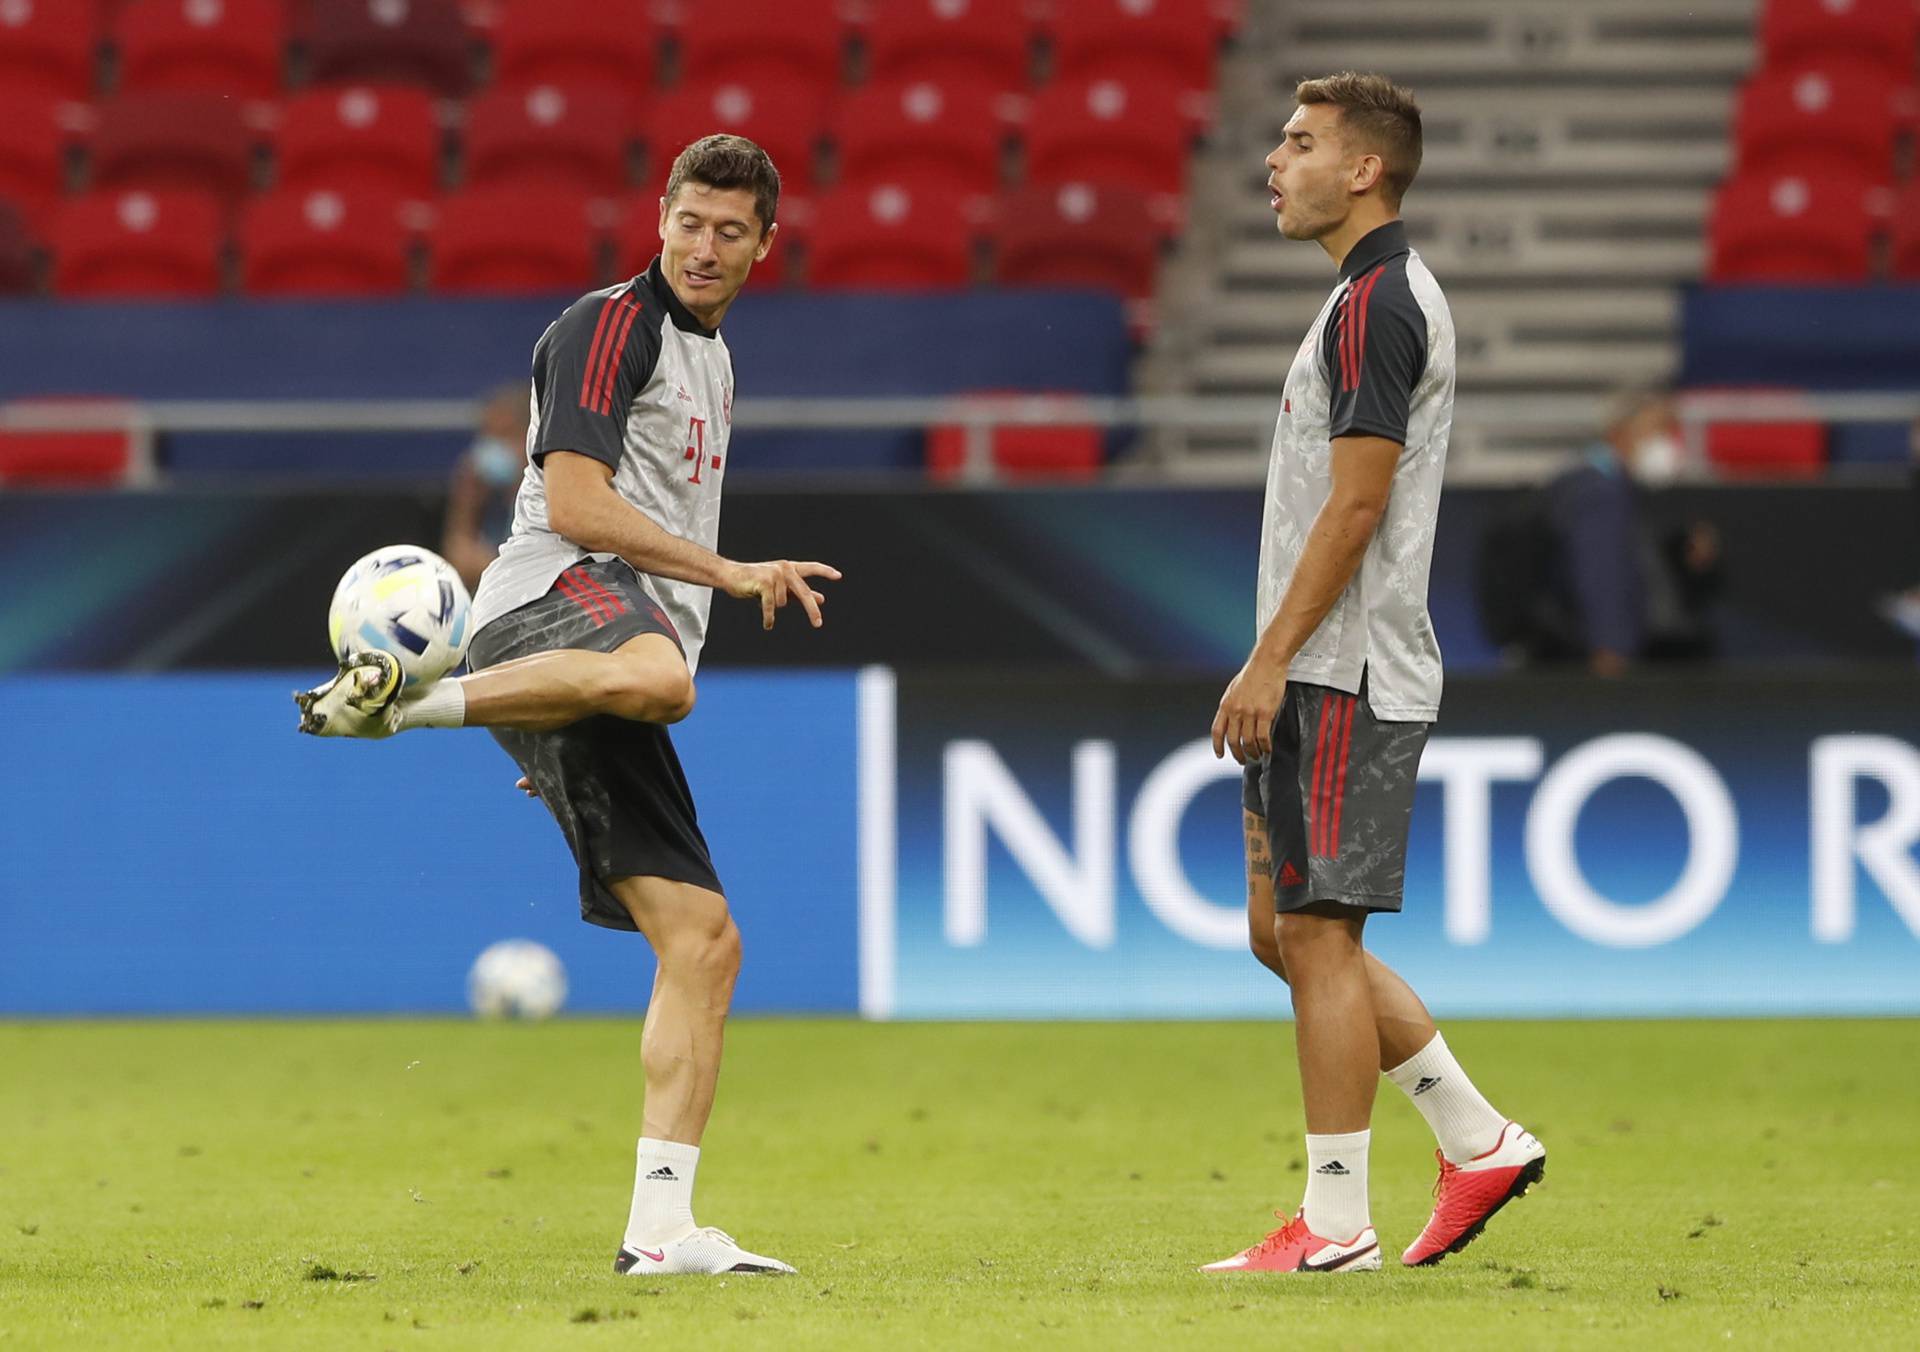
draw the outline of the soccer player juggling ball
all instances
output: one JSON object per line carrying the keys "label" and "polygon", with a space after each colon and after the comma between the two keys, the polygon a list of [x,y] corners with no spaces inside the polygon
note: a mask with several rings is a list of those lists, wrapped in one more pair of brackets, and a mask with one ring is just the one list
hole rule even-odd
{"label": "soccer player juggling ball", "polygon": [[1203,1270],[1227,1272],[1342,1272],[1381,1267],[1367,1190],[1371,1114],[1379,1073],[1406,1092],[1437,1135],[1440,1175],[1433,1215],[1402,1261],[1428,1265],[1465,1246],[1496,1211],[1542,1176],[1546,1151],[1533,1136],[1495,1110],[1468,1079],[1410,986],[1362,945],[1369,915],[1400,910],[1417,766],[1439,703],[1443,669],[1425,603],[1455,387],[1455,333],[1442,290],[1410,244],[1398,208],[1421,163],[1421,115],[1411,95],[1380,75],[1345,73],[1301,83],[1282,144],[1267,157],[1272,209],[1284,238],[1319,242],[1340,278],[1289,369],[1270,459],[1258,576],[1258,641],[1221,699],[1211,732],[1215,750],[1244,764],[1243,807],[1252,951],[1291,988],[1306,1121],[1307,1183],[1301,1210],[1258,1244]]}
{"label": "soccer player juggling ball", "polygon": [[519,786],[545,801],[578,861],[581,913],[588,923],[644,934],[659,962],[640,1045],[646,1097],[631,1208],[615,1270],[635,1274],[793,1271],[785,1262],[747,1252],[721,1230],[695,1226],[690,1199],[721,1058],[723,1029],[740,961],[740,942],[666,727],[690,714],[712,590],[759,604],[764,627],[792,600],[818,628],[825,598],[812,583],[841,576],[822,562],[732,562],[715,552],[734,396],[731,359],[717,329],[752,269],[772,248],[781,180],[764,150],[739,136],[713,135],[689,145],[674,162],[660,208],[661,252],[642,275],[581,298],[545,331],[533,350],[529,462],[516,499],[513,531],[477,588],[469,674],[402,700],[400,668],[385,652],[353,653],[329,683],[299,696],[303,733],[374,738],[417,727],[486,726],[525,772]]}

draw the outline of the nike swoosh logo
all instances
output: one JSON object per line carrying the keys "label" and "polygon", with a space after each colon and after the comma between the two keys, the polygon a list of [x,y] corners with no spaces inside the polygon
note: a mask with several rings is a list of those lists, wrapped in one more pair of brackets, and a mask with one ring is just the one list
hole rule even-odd
{"label": "nike swoosh logo", "polygon": [[1300,1270],[1314,1272],[1324,1272],[1335,1271],[1349,1263],[1364,1257],[1376,1251],[1378,1247],[1377,1242],[1364,1248],[1343,1254],[1330,1261],[1317,1264],[1303,1259]]}
{"label": "nike swoosh logo", "polygon": [[664,1251],[654,1252],[639,1248],[636,1252],[641,1256],[645,1257],[657,1263],[663,1263],[665,1258]]}

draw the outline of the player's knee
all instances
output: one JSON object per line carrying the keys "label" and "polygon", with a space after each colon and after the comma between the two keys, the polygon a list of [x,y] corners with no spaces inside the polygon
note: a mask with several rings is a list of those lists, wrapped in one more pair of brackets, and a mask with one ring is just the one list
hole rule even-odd
{"label": "player's knee", "polygon": [[1288,913],[1278,916],[1276,924],[1276,951],[1283,970],[1303,975],[1343,959],[1351,945],[1350,936],[1338,922],[1309,914]]}
{"label": "player's knee", "polygon": [[730,987],[740,970],[742,957],[741,938],[737,927],[729,915],[724,918],[720,925],[701,937],[692,956],[699,969],[713,985]]}
{"label": "player's knee", "polygon": [[1249,946],[1256,959],[1283,981],[1287,979],[1285,965],[1279,945],[1277,920],[1262,922],[1257,920],[1249,926]]}
{"label": "player's knee", "polygon": [[666,723],[677,723],[691,714],[695,706],[697,695],[695,684],[691,675],[682,668],[677,674],[669,679],[661,698],[663,715],[659,721]]}
{"label": "player's knee", "polygon": [[640,721],[675,724],[691,714],[696,696],[692,678],[683,663],[646,660],[621,659],[606,671],[602,705],[618,716]]}

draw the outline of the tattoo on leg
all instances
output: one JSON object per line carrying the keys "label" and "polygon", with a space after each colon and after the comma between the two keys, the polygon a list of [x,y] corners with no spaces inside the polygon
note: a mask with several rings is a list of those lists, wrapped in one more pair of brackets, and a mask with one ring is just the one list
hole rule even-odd
{"label": "tattoo on leg", "polygon": [[1272,876],[1271,854],[1264,821],[1247,812],[1245,832],[1248,879],[1251,884],[1270,880]]}

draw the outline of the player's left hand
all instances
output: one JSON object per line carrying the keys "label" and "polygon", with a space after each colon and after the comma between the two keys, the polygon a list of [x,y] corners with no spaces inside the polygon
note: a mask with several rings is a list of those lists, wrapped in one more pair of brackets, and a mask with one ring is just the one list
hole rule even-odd
{"label": "player's left hand", "polygon": [[821,578],[838,581],[842,576],[838,570],[827,564],[811,561],[774,560],[766,562],[738,564],[726,588],[731,595],[740,599],[757,599],[761,606],[764,629],[773,629],[776,611],[790,600],[796,600],[804,610],[811,625],[818,629],[823,623],[821,609],[827,597],[810,586],[810,579]]}
{"label": "player's left hand", "polygon": [[1241,765],[1271,755],[1272,731],[1284,694],[1288,665],[1265,660],[1255,653],[1228,686],[1220,702],[1210,733],[1216,758],[1230,752]]}
{"label": "player's left hand", "polygon": [[529,777],[523,776],[516,781],[515,788],[523,792],[528,797],[532,799],[538,799],[540,795],[537,789],[532,783]]}

